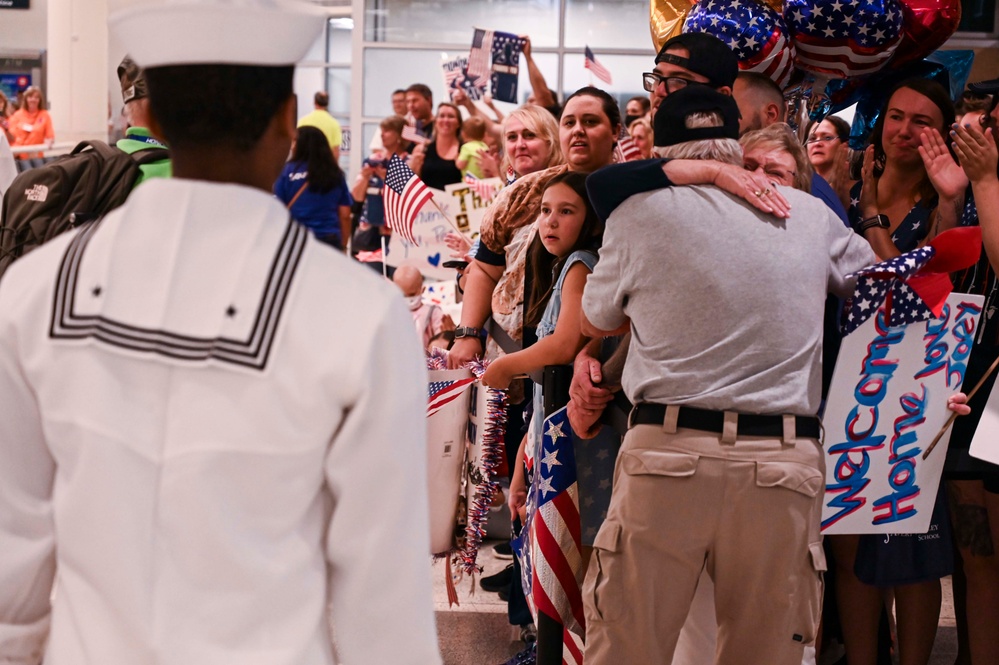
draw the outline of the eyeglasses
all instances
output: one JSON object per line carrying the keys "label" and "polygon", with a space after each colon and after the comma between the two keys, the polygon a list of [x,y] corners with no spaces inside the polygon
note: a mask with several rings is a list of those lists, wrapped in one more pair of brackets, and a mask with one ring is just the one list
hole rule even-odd
{"label": "eyeglasses", "polygon": [[835,140],[840,140],[838,136],[816,136],[808,138],[805,142],[806,144],[823,143],[829,142]]}
{"label": "eyeglasses", "polygon": [[657,89],[659,85],[664,83],[668,94],[672,93],[691,85],[706,85],[699,82],[676,76],[663,76],[656,72],[645,72],[643,75],[643,87],[648,92],[653,92]]}
{"label": "eyeglasses", "polygon": [[748,159],[743,163],[746,171],[756,171],[762,169],[766,176],[775,180],[782,184],[788,184],[793,182],[793,180],[797,175],[797,171],[786,171],[776,165],[768,164],[759,164],[752,160]]}

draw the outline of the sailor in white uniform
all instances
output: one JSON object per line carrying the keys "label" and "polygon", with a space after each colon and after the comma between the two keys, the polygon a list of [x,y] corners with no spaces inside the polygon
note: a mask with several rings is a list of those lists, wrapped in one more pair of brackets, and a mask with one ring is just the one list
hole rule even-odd
{"label": "sailor in white uniform", "polygon": [[0,663],[57,665],[320,665],[439,664],[430,579],[425,436],[426,381],[421,350],[399,290],[310,236],[269,193],[294,137],[293,67],[319,34],[324,18],[276,0],[201,0],[139,7],[111,19],[112,30],[147,73],[155,132],[172,146],[175,179],[146,182],[125,205],[99,222],[59,237],[15,263],[0,282]]}

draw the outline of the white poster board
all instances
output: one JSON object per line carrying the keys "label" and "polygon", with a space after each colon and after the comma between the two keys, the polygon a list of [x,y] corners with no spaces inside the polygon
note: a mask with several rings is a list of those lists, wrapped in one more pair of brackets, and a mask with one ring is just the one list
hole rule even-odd
{"label": "white poster board", "polygon": [[[973,437],[969,452],[970,456],[995,464],[999,464],[999,391],[993,389],[987,401],[982,415]],[[966,391],[971,390],[972,386],[968,386]]]}
{"label": "white poster board", "polygon": [[414,225],[413,234],[418,244],[412,245],[395,233],[391,238],[390,249],[386,262],[389,266],[413,265],[430,281],[454,280],[455,272],[454,268],[444,268],[440,265],[450,259],[451,252],[445,244],[444,239],[449,232],[459,230],[472,240],[478,237],[479,229],[489,203],[484,201],[465,184],[460,183],[447,186],[445,191],[433,190],[436,206],[429,204],[424,207]]}
{"label": "white poster board", "polygon": [[943,439],[925,461],[921,455],[949,417],[946,399],[961,389],[983,302],[983,297],[951,293],[940,318],[891,328],[885,323],[884,306],[843,340],[832,381],[823,422],[825,431],[826,486],[822,517],[822,532],[830,534],[898,533],[917,534],[928,530],[946,455],[948,438]]}
{"label": "white poster board", "polygon": [[[446,553],[454,547],[455,529],[458,522],[458,504],[463,482],[462,463],[465,458],[470,404],[473,383],[459,384],[472,376],[471,370],[456,370],[432,370],[428,372],[428,446],[427,450],[431,539],[431,554]],[[446,384],[453,382],[456,396],[436,410],[433,396],[437,394],[447,400]]]}

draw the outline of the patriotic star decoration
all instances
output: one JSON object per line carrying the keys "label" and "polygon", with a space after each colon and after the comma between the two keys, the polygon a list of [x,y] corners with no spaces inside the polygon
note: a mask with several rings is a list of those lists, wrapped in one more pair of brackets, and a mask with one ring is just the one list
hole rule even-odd
{"label": "patriotic star decoration", "polygon": [[900,38],[903,21],[901,6],[897,0],[833,0],[790,0],[785,4],[784,15],[792,32],[825,39],[829,46],[846,45],[847,40],[852,40],[859,46],[865,48],[881,48],[897,42]]}
{"label": "patriotic star decoration", "polygon": [[710,2],[697,4],[691,8],[683,28],[683,32],[701,32],[712,35],[727,43],[739,59],[740,69],[764,74],[781,86],[786,85],[793,73],[795,57],[794,47],[788,37],[789,32],[782,16],[765,3],[747,2],[740,0],[711,0]]}
{"label": "patriotic star decoration", "polygon": [[545,454],[541,461],[547,468],[550,472],[551,467],[557,465],[561,465],[561,462],[558,461],[557,455],[557,451],[553,450],[548,450]]}
{"label": "patriotic star decoration", "polygon": [[907,280],[917,275],[919,271],[935,254],[933,246],[926,246],[886,261],[873,265],[851,274],[847,278],[858,278],[854,294],[845,304],[840,326],[844,336],[859,327],[880,309],[890,295],[890,309],[887,313],[889,326],[894,327],[926,320],[935,316],[929,306],[906,284]]}
{"label": "patriotic star decoration", "polygon": [[549,428],[545,435],[552,439],[556,440],[561,437],[567,436],[562,430],[562,423],[549,422]]}

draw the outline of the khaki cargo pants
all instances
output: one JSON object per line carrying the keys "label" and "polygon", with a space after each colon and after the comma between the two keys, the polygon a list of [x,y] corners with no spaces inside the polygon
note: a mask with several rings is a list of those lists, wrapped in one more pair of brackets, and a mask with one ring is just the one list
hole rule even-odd
{"label": "khaki cargo pants", "polygon": [[586,665],[658,665],[670,663],[702,569],[706,568],[714,581],[718,637],[716,662],[721,665],[800,665],[804,646],[814,641],[821,612],[822,574],[826,566],[821,544],[820,521],[824,481],[824,459],[817,440],[795,437],[793,419],[785,419],[785,438],[736,437],[734,414],[726,414],[726,432],[722,434],[670,427],[676,418],[675,407],[667,407],[665,426],[636,425],[627,432],[617,462],[608,517],[599,531],[583,589],[586,623]]}

